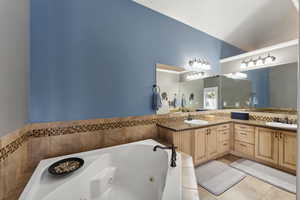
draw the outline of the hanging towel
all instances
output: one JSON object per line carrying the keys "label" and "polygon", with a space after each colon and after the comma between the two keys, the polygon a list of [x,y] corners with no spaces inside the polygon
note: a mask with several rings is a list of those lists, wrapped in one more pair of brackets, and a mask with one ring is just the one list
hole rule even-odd
{"label": "hanging towel", "polygon": [[173,104],[174,108],[180,107],[178,106],[180,105],[178,100],[176,96],[176,93],[174,97]]}
{"label": "hanging towel", "polygon": [[182,95],[181,106],[183,108],[187,107],[186,106],[186,99],[184,95]]}
{"label": "hanging towel", "polygon": [[162,107],[162,102],[161,97],[159,92],[155,91],[153,93],[153,101],[152,103],[153,109],[157,111],[158,109]]}

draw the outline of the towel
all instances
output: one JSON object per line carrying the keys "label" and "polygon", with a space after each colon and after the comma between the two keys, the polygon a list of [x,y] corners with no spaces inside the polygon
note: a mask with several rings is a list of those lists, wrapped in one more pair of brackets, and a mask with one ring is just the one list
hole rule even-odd
{"label": "towel", "polygon": [[186,107],[186,99],[184,95],[183,94],[181,102],[181,106],[182,108]]}
{"label": "towel", "polygon": [[161,97],[159,93],[160,92],[155,92],[157,91],[153,92],[153,101],[152,103],[153,109],[157,111],[158,109],[162,107],[162,102]]}

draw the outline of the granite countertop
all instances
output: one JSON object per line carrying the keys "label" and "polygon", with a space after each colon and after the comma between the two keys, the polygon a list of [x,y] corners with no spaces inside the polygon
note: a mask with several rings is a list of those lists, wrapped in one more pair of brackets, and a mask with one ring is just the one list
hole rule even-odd
{"label": "granite countertop", "polygon": [[157,125],[160,127],[166,128],[176,132],[179,131],[194,130],[192,129],[204,128],[208,127],[213,126],[224,124],[232,122],[241,124],[257,126],[261,127],[274,129],[279,130],[288,131],[297,132],[295,129],[283,128],[268,126],[265,121],[249,120],[237,120],[229,118],[216,118],[214,119],[200,119],[203,120],[208,121],[208,124],[202,125],[193,125],[185,123],[184,122],[184,121],[169,122],[163,123],[158,123]]}

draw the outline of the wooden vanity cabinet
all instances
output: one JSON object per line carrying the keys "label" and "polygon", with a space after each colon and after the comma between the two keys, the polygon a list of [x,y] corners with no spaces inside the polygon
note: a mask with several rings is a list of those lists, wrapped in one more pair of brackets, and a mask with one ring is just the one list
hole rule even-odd
{"label": "wooden vanity cabinet", "polygon": [[160,137],[168,143],[173,144],[179,148],[176,150],[183,152],[192,156],[195,164],[196,165],[218,158],[230,153],[240,157],[257,161],[271,166],[277,168],[294,173],[296,169],[297,153],[297,141],[295,132],[281,131],[270,128],[264,128],[236,123],[228,123],[225,124],[196,129],[181,131],[177,132],[166,128],[160,127],[158,128]]}
{"label": "wooden vanity cabinet", "polygon": [[215,128],[204,128],[202,129],[196,129],[194,135],[193,150],[194,150],[192,155],[194,159],[194,164],[199,164],[211,159],[217,156],[218,152],[218,146],[217,129]]}
{"label": "wooden vanity cabinet", "polygon": [[207,139],[206,143],[207,149],[207,158],[208,160],[212,159],[218,155],[218,140],[217,133],[218,135],[217,128],[218,127],[207,128]]}
{"label": "wooden vanity cabinet", "polygon": [[255,143],[255,157],[256,159],[270,163],[277,167],[284,168],[292,170],[296,170],[297,152],[297,143],[296,134],[292,132],[284,131],[277,131],[272,129],[262,128],[256,128]]}
{"label": "wooden vanity cabinet", "polygon": [[177,150],[192,156],[195,164],[197,165],[224,155],[230,152],[230,140],[231,128],[230,124],[222,124],[224,125],[213,126],[209,127],[183,131],[176,132],[159,126],[159,134],[161,138],[169,143],[173,143],[178,148]]}
{"label": "wooden vanity cabinet", "polygon": [[201,163],[206,161],[207,159],[207,143],[208,129],[204,128],[202,129],[196,129],[194,134],[194,138],[193,147],[194,151],[192,156],[194,160],[194,163]]}
{"label": "wooden vanity cabinet", "polygon": [[234,124],[234,153],[235,151],[238,155],[239,156],[252,159],[254,158],[254,153],[255,133],[255,127],[242,124]]}
{"label": "wooden vanity cabinet", "polygon": [[291,132],[283,131],[279,132],[278,131],[279,143],[279,165],[282,167],[288,168],[289,169],[296,170],[297,156],[297,141],[296,134]]}
{"label": "wooden vanity cabinet", "polygon": [[278,164],[278,151],[279,145],[278,147],[279,142],[278,137],[279,137],[277,132],[271,129],[261,128],[256,128],[255,139],[255,158],[258,159],[274,164]]}
{"label": "wooden vanity cabinet", "polygon": [[194,148],[194,152],[193,156],[195,165],[197,165],[224,155],[230,152],[230,135],[231,129],[230,124],[224,124],[226,125],[214,126],[208,128],[196,129],[194,135],[195,140],[193,144]]}
{"label": "wooden vanity cabinet", "polygon": [[[180,151],[189,155],[193,155],[194,149],[193,151],[193,146],[192,144],[194,140],[194,131],[185,131],[181,132],[174,132],[173,135],[173,143],[177,148]],[[172,143],[171,141],[170,143]]]}
{"label": "wooden vanity cabinet", "polygon": [[220,155],[224,155],[230,152],[231,148],[232,132],[231,124],[225,124],[223,125],[219,125],[217,128],[218,144],[217,148],[218,150],[218,154]]}

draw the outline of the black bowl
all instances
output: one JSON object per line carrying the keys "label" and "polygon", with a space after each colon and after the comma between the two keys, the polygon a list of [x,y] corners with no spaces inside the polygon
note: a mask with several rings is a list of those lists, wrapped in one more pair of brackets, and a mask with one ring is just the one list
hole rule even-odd
{"label": "black bowl", "polygon": [[[72,173],[82,167],[84,163],[84,160],[80,158],[72,157],[74,158],[71,158],[63,159],[54,163],[48,168],[48,172],[53,175],[57,176],[61,176],[66,175]],[[70,162],[71,161],[79,162],[79,166],[76,168],[69,171],[64,172],[60,173],[55,170],[55,166],[56,167],[61,164],[66,162]]]}

